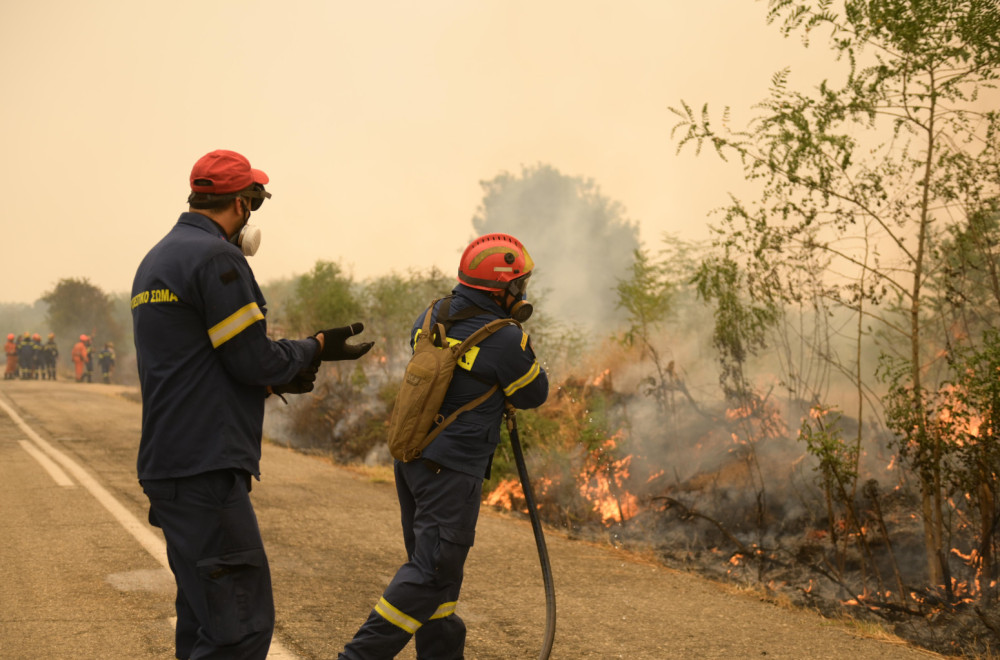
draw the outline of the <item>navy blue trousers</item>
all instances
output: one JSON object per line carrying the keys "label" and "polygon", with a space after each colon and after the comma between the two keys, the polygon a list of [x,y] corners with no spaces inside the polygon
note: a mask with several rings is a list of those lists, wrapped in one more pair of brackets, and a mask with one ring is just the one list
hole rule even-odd
{"label": "navy blue trousers", "polygon": [[407,463],[395,461],[395,478],[401,513],[404,540],[408,561],[400,567],[367,620],[341,653],[340,658],[348,660],[380,660],[394,658],[414,636],[419,660],[461,660],[464,656],[466,626],[455,611],[464,575],[464,565],[473,542],[481,501],[482,479],[444,468],[435,471],[422,460]]}
{"label": "navy blue trousers", "polygon": [[150,502],[149,523],[161,528],[165,537],[169,562],[177,584],[176,608],[177,622],[175,641],[177,659],[186,660],[262,660],[266,658],[274,628],[274,608],[269,569],[255,513],[249,497],[251,475],[241,470],[221,470],[178,479],[142,480],[141,484]]}

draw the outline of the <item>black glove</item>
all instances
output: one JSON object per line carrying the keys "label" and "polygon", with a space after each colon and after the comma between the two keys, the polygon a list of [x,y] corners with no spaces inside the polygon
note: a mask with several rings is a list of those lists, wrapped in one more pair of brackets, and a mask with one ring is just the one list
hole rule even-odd
{"label": "black glove", "polygon": [[278,396],[287,404],[287,400],[284,399],[283,394],[300,394],[309,392],[314,389],[314,383],[318,372],[319,362],[317,361],[301,371],[287,383],[270,387],[269,392]]}
{"label": "black glove", "polygon": [[321,331],[324,337],[322,350],[319,357],[323,361],[356,360],[371,349],[375,342],[367,342],[355,344],[347,344],[346,340],[352,336],[360,333],[365,328],[362,322],[356,322],[349,326],[340,327]]}

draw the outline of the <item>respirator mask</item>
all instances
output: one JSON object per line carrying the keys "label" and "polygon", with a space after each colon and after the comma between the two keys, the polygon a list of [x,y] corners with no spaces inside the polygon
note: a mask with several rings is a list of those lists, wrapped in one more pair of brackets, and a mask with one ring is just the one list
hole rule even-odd
{"label": "respirator mask", "polygon": [[519,323],[524,323],[529,319],[533,312],[533,305],[525,300],[526,295],[527,283],[530,273],[508,283],[506,291],[510,295],[514,296],[515,301],[509,309],[509,313],[512,318]]}
{"label": "respirator mask", "polygon": [[253,256],[257,251],[260,245],[261,239],[261,231],[257,226],[245,224],[229,241],[239,247],[243,255],[247,257]]}
{"label": "respirator mask", "polygon": [[244,256],[250,257],[256,253],[261,243],[261,231],[258,227],[249,225],[250,213],[258,210],[266,199],[271,197],[270,193],[266,192],[263,185],[255,183],[250,190],[244,191],[239,194],[248,209],[243,226],[229,241],[240,248]]}

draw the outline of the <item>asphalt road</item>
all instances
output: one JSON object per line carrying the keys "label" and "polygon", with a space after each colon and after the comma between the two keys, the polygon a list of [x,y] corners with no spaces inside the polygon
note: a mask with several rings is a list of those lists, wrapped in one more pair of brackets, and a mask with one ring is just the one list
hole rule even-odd
{"label": "asphalt road", "polygon": [[[146,500],[133,475],[141,412],[133,390],[98,384],[4,381],[0,388],[0,660],[119,659],[172,658],[173,579],[166,567],[160,532],[146,523]],[[846,658],[881,660],[938,657],[887,637],[874,638],[860,629],[768,603],[759,598],[604,547],[570,540],[556,530],[546,531],[557,595],[558,622],[553,659],[598,658]],[[253,496],[272,568],[278,623],[272,660],[333,659],[366,616],[403,558],[394,490],[386,471],[358,472],[272,444],[265,444],[261,483],[255,483]],[[469,625],[467,659],[537,658],[544,631],[544,596],[530,525],[519,517],[484,509],[458,610]],[[412,644],[399,657],[414,658]]]}

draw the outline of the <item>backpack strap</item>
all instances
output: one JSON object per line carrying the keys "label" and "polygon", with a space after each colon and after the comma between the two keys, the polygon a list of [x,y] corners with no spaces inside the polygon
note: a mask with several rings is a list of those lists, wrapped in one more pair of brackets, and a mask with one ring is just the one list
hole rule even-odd
{"label": "backpack strap", "polygon": [[[521,328],[521,324],[514,319],[506,318],[491,321],[480,328],[459,344],[452,348],[456,356],[461,356],[470,348],[478,343],[504,326],[511,325]],[[454,411],[445,419],[440,414],[435,418],[436,426],[427,435],[426,443],[429,444],[438,434],[461,414],[478,406],[483,403],[499,389],[499,385],[494,383],[485,393]]]}
{"label": "backpack strap", "polygon": [[[447,333],[456,322],[488,314],[490,313],[475,305],[467,306],[455,314],[451,314],[451,303],[455,296],[451,295],[446,297],[437,299],[431,302],[426,312],[422,330],[430,339],[433,344],[439,348],[446,348]],[[443,304],[432,324],[431,321],[436,306],[443,300]],[[455,355],[461,355],[468,349],[463,349]]]}
{"label": "backpack strap", "polygon": [[454,350],[458,356],[464,354],[468,349],[477,344],[504,326],[511,325],[521,328],[521,324],[512,318],[499,318],[485,324],[456,346]]}
{"label": "backpack strap", "polygon": [[[479,316],[489,314],[487,311],[473,304],[468,306],[453,314],[451,312],[451,303],[455,296],[453,295],[442,299],[446,302],[439,311],[436,319],[438,323],[443,323],[447,332],[456,322]],[[435,304],[439,301],[435,301]]]}
{"label": "backpack strap", "polygon": [[446,427],[456,419],[461,414],[478,406],[483,403],[497,391],[499,386],[494,384],[484,394],[454,411],[446,418],[441,419],[440,413],[435,420],[438,424],[428,434],[425,441],[428,444]]}
{"label": "backpack strap", "polygon": [[440,298],[432,301],[425,312],[425,317],[422,325],[421,332],[431,343],[439,348],[445,348],[446,330],[443,324],[439,323],[431,324],[434,307],[445,298]]}

